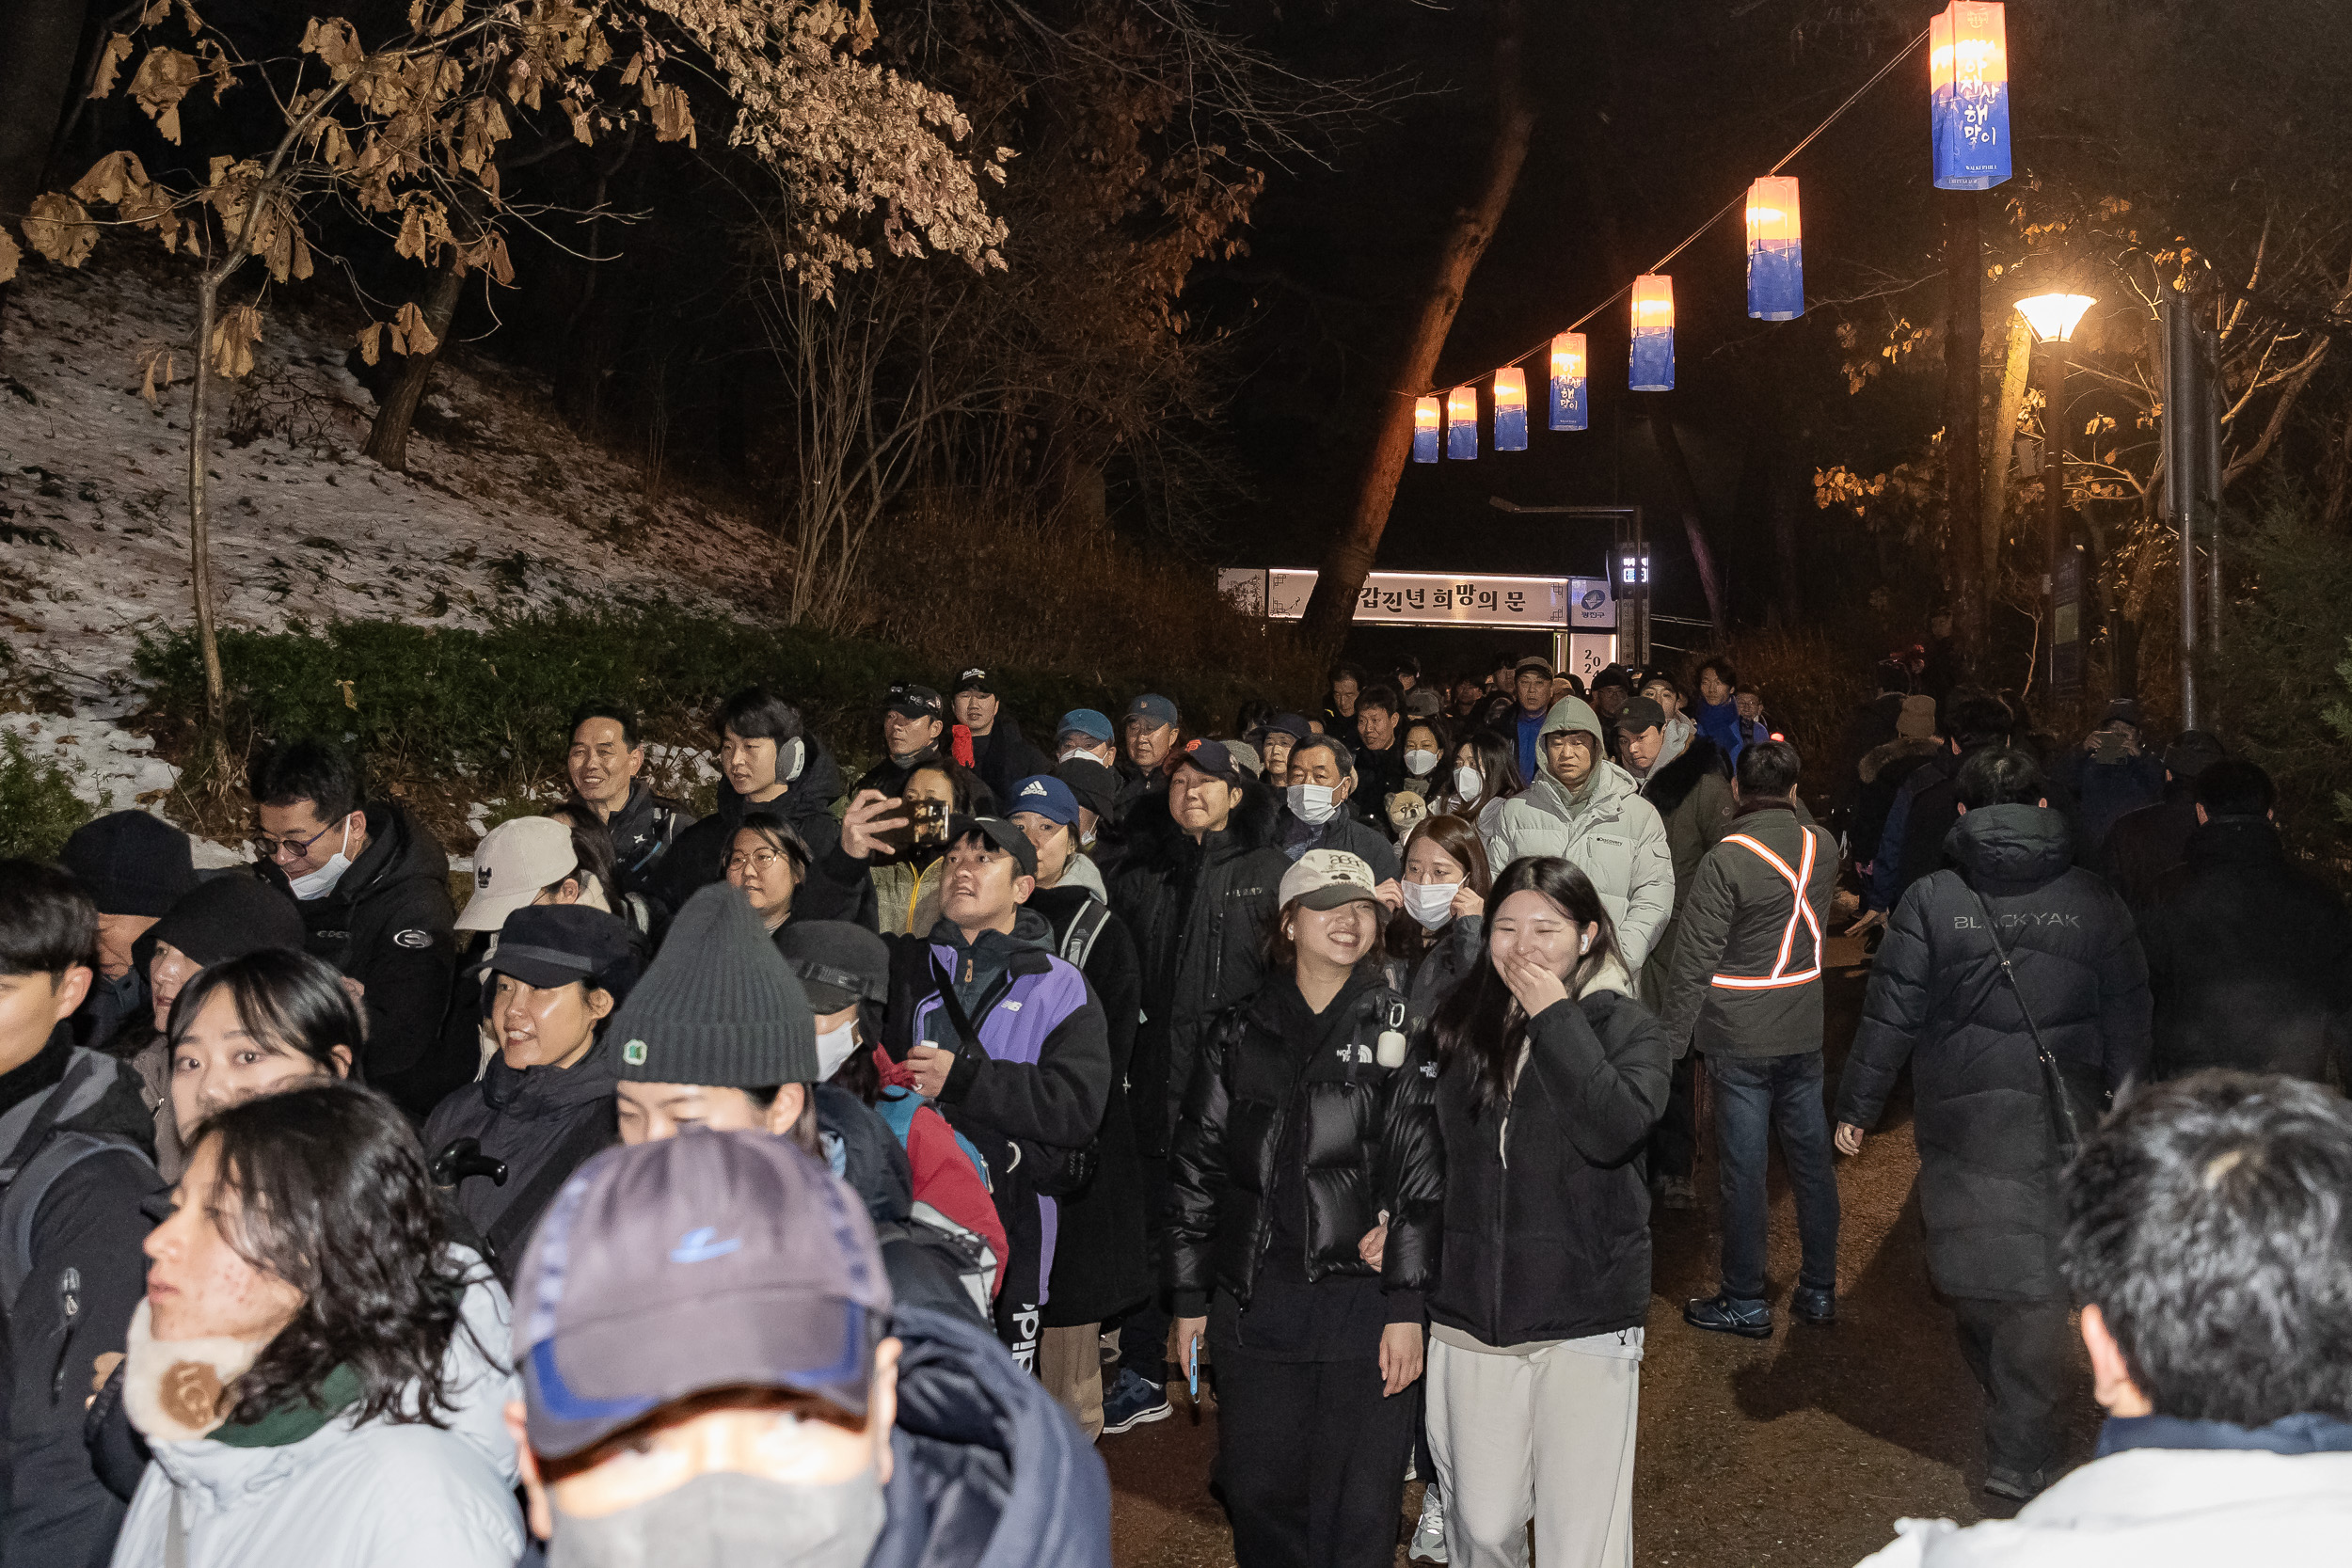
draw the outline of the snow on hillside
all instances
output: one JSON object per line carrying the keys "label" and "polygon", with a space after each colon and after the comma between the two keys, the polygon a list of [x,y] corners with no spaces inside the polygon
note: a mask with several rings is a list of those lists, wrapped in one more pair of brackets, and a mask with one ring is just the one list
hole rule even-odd
{"label": "snow on hillside", "polygon": [[[642,472],[569,433],[555,417],[546,383],[473,356],[438,367],[402,475],[358,455],[375,402],[344,367],[358,314],[349,307],[294,304],[281,292],[265,304],[266,333],[251,381],[224,388],[210,474],[216,603],[224,626],[263,628],[343,616],[478,627],[499,611],[660,596],[760,618],[774,542],[751,524],[683,495],[646,499]],[[80,272],[29,264],[8,298],[0,372],[0,618],[15,660],[16,707],[35,689],[88,722],[119,717],[139,703],[132,663],[138,635],[191,623],[185,488],[188,357],[183,350],[159,408],[141,398],[142,354],[190,338],[196,304],[185,270],[122,243]]]}

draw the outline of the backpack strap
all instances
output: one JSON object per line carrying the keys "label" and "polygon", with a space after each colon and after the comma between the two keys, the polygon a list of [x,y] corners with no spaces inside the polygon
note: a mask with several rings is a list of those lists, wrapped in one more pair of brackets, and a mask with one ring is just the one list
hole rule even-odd
{"label": "backpack strap", "polygon": [[614,1141],[612,1132],[599,1117],[583,1117],[558,1142],[526,1185],[518,1191],[484,1235],[491,1264],[504,1285],[512,1289],[531,1227],[566,1180],[584,1163]]}
{"label": "backpack strap", "polygon": [[1098,899],[1089,898],[1080,907],[1064,934],[1059,946],[1059,956],[1073,966],[1083,972],[1093,946],[1108,924],[1110,913],[1106,904]]}
{"label": "backpack strap", "polygon": [[135,1142],[120,1134],[71,1130],[48,1135],[37,1151],[16,1170],[0,1200],[0,1301],[10,1313],[34,1267],[33,1236],[40,1206],[58,1180],[88,1158],[119,1150],[137,1155],[144,1164],[152,1164]]}

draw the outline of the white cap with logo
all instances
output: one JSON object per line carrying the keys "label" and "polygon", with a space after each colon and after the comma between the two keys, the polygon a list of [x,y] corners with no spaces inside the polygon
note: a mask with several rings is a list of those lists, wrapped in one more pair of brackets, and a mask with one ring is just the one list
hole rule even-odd
{"label": "white cap with logo", "polygon": [[1287,909],[1295,901],[1311,910],[1329,910],[1353,901],[1377,902],[1374,874],[1365,860],[1345,851],[1319,848],[1308,851],[1283,877],[1278,892],[1278,906]]}
{"label": "white cap with logo", "polygon": [[530,905],[540,892],[580,870],[569,827],[548,816],[526,816],[501,823],[482,838],[473,854],[475,891],[455,922],[456,929],[463,931],[497,931],[516,910]]}

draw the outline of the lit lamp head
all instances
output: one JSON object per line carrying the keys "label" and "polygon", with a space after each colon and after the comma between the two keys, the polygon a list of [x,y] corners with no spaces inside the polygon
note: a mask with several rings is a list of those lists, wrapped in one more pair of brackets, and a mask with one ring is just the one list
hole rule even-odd
{"label": "lit lamp head", "polygon": [[1753,182],[1746,203],[1749,316],[1757,319],[1778,321],[1796,319],[1804,312],[1798,181],[1792,176],[1765,176]]}
{"label": "lit lamp head", "polygon": [[1439,399],[1433,394],[1416,398],[1411,459],[1417,463],[1437,463],[1440,457],[1441,415]]}
{"label": "lit lamp head", "polygon": [[1495,372],[1493,392],[1494,405],[1494,447],[1497,451],[1518,451],[1528,450],[1527,388],[1524,370],[1515,366],[1505,366]]}
{"label": "lit lamp head", "polygon": [[1446,402],[1447,436],[1446,457],[1457,460],[1474,459],[1478,454],[1478,417],[1477,395],[1475,386],[1466,384],[1455,388],[1448,394]]}
{"label": "lit lamp head", "polygon": [[1588,428],[1586,344],[1584,333],[1572,331],[1557,334],[1551,342],[1549,374],[1550,404],[1549,428],[1555,431],[1580,431]]}
{"label": "lit lamp head", "polygon": [[2016,306],[2040,343],[2069,341],[2083,314],[2096,302],[2093,296],[2069,293],[2050,293],[2021,299]]}

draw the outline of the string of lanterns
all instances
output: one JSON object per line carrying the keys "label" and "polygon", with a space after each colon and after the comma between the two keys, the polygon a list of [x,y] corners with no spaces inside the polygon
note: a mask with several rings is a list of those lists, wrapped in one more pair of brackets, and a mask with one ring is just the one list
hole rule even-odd
{"label": "string of lanterns", "polygon": [[[1675,386],[1675,305],[1668,263],[1736,209],[1745,211],[1748,315],[1774,323],[1801,318],[1804,306],[1799,181],[1779,172],[1924,43],[1929,46],[1933,184],[1940,189],[1984,190],[2005,182],[2011,175],[2004,5],[1998,0],[1951,0],[1944,11],[1735,200],[1712,215],[1645,273],[1549,341],[1549,429],[1559,433],[1588,429],[1589,361],[1583,325],[1619,301],[1630,298],[1629,390],[1670,391]],[[1528,394],[1523,361],[1546,351],[1539,343],[1485,376],[1416,398],[1411,461],[1474,460],[1479,450],[1478,380],[1492,380],[1494,451],[1528,450]]]}

